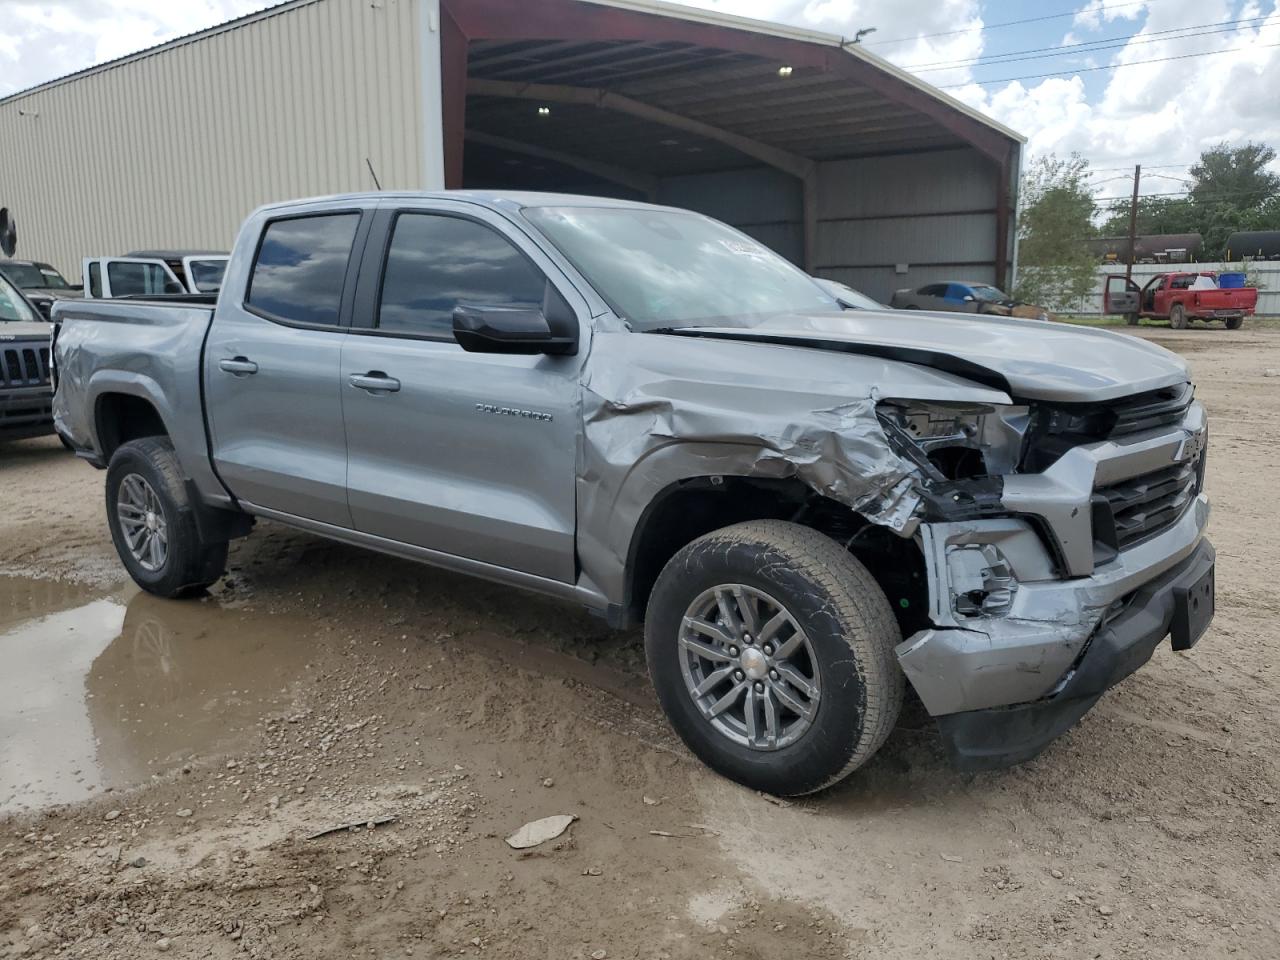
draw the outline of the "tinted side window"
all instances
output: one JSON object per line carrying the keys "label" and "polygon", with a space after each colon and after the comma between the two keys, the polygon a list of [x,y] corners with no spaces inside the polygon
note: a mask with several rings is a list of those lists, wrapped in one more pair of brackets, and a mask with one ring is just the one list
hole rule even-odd
{"label": "tinted side window", "polygon": [[397,218],[389,248],[378,317],[378,329],[451,338],[453,309],[460,303],[489,305],[542,304],[546,278],[506,239],[492,229],[473,221],[440,215],[402,214]]}
{"label": "tinted side window", "polygon": [[933,284],[920,288],[919,295],[943,297],[946,293],[947,285],[943,284]]}
{"label": "tinted side window", "polygon": [[345,276],[359,220],[359,213],[346,213],[279,220],[270,223],[265,232],[251,278],[247,304],[275,318],[290,322],[320,325],[338,325]]}
{"label": "tinted side window", "polygon": [[95,261],[89,264],[88,272],[90,296],[94,298],[101,298],[102,294],[101,274],[101,270],[99,262]]}

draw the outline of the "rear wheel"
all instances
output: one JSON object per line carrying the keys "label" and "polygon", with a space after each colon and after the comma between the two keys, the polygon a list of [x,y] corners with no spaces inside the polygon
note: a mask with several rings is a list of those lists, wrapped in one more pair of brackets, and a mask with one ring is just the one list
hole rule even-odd
{"label": "rear wheel", "polygon": [[1185,308],[1180,304],[1175,304],[1171,307],[1170,314],[1170,323],[1172,328],[1181,330],[1186,328],[1188,324]]}
{"label": "rear wheel", "polygon": [[148,437],[122,444],[111,457],[106,483],[106,506],[109,526],[118,555],[135,582],[150,593],[171,598],[196,594],[217,580],[224,573],[228,546],[226,542],[208,543],[201,539],[178,461],[171,442],[165,437]]}
{"label": "rear wheel", "polygon": [[902,705],[904,680],[893,653],[901,634],[886,598],[867,570],[835,541],[812,529],[778,521],[753,521],[710,533],[680,550],[661,572],[649,602],[646,621],[646,651],[650,672],[664,710],[687,746],[712,769],[749,787],[782,796],[815,792],[844,778],[873,755],[891,731]]}
{"label": "rear wheel", "polygon": [[1225,327],[1229,330],[1235,330],[1241,328],[1244,317],[1233,317],[1225,320]]}

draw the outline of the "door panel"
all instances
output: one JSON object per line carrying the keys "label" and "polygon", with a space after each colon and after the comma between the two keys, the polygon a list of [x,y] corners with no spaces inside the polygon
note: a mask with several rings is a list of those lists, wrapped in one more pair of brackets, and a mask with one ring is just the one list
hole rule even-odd
{"label": "door panel", "polygon": [[[564,582],[574,581],[575,484],[578,407],[576,359],[472,354],[453,343],[352,334],[343,347],[341,374],[348,442],[348,497],[355,530]],[[373,374],[400,382],[396,391],[358,387],[350,380]]]}
{"label": "door panel", "polygon": [[[235,307],[221,308],[211,330],[205,353],[205,381],[215,465],[222,479],[236,497],[270,509],[344,527],[352,526],[346,500],[346,445],[338,377],[345,332],[296,328],[278,324]],[[247,373],[244,365],[257,368]]]}
{"label": "door panel", "polygon": [[350,528],[351,520],[346,495],[346,438],[338,371],[354,287],[353,276],[368,224],[358,211],[319,208],[314,211],[247,224],[241,237],[262,236],[251,272],[234,263],[228,287],[220,299],[205,348],[205,386],[215,467],[235,497],[297,517]]}
{"label": "door panel", "polygon": [[1104,289],[1104,314],[1127,314],[1139,312],[1140,290],[1132,280],[1127,280],[1123,277],[1113,275],[1108,277]]}
{"label": "door panel", "polygon": [[[430,203],[384,207],[368,245],[349,338],[342,349],[341,383],[348,444],[348,495],[354,529],[385,538],[566,583],[576,580],[575,528],[580,364],[588,345],[582,342],[579,356],[506,355],[465,352],[452,337],[452,314],[458,304],[548,309],[580,334],[585,305],[569,285],[561,291],[547,279],[557,271],[540,250],[499,215],[468,204],[433,199]],[[364,285],[364,277],[382,278],[378,284]]]}

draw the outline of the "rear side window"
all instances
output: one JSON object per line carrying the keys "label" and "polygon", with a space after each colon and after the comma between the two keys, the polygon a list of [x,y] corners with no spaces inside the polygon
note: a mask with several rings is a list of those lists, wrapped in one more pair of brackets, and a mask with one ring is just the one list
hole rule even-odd
{"label": "rear side window", "polygon": [[89,289],[91,298],[102,298],[101,268],[99,262],[90,262],[88,269]]}
{"label": "rear side window", "polygon": [[922,287],[918,292],[920,295],[942,297],[946,296],[947,284],[935,284]]}
{"label": "rear side window", "polygon": [[124,262],[109,262],[107,267],[112,297],[135,296],[147,296],[163,294],[173,294],[185,292],[179,283],[172,278],[162,264],[156,263]]}
{"label": "rear side window", "polygon": [[542,305],[546,282],[542,274],[503,235],[477,222],[446,216],[419,214],[401,214],[396,222],[388,253],[377,326],[382,330],[452,338],[452,313],[459,303],[482,305]]}
{"label": "rear side window", "polygon": [[359,220],[357,212],[275,220],[267,226],[252,273],[247,304],[274,319],[310,325],[337,325],[346,273]]}

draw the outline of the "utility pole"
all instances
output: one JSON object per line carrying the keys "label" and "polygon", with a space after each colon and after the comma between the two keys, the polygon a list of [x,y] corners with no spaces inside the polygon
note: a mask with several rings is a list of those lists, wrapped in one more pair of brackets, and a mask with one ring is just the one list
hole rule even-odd
{"label": "utility pole", "polygon": [[1128,238],[1128,254],[1125,278],[1127,287],[1132,275],[1132,268],[1135,260],[1136,242],[1136,232],[1141,165],[1137,164],[1135,168],[1133,179],[1133,187]]}

